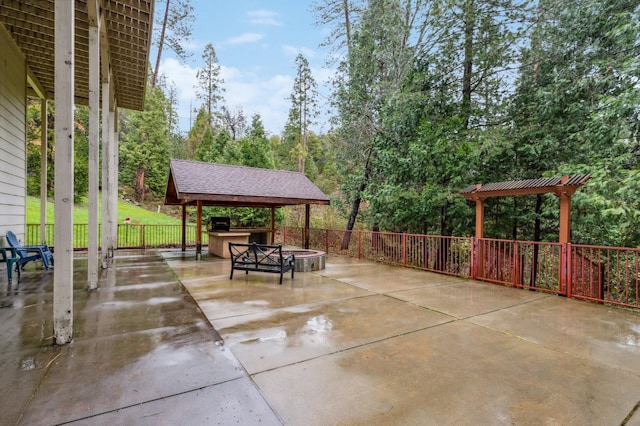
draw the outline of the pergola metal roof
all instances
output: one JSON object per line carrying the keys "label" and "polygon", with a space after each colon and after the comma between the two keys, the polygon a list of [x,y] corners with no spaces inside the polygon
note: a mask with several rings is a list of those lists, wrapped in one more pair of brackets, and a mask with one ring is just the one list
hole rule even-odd
{"label": "pergola metal roof", "polygon": [[466,198],[476,203],[475,221],[476,225],[476,238],[484,238],[484,199],[492,197],[531,195],[552,193],[560,199],[560,212],[559,243],[569,243],[570,235],[571,197],[577,189],[591,178],[591,174],[581,174],[579,175],[555,177],[502,182],[472,185],[465,188],[461,193]]}
{"label": "pergola metal roof", "polygon": [[571,194],[591,178],[591,174],[581,174],[570,176],[558,176],[554,177],[501,182],[473,185],[467,187],[461,191],[462,195],[471,200],[481,199],[498,196],[536,195],[534,194],[554,193],[558,196],[561,192]]}
{"label": "pergola metal roof", "polygon": [[[105,19],[100,35],[101,43],[108,51],[108,60],[102,59],[101,78],[110,71],[119,108],[143,110],[148,67],[154,0],[102,0],[97,3],[102,5],[101,10]],[[44,93],[38,94],[48,99],[54,99],[54,16],[55,0],[0,0],[0,21],[26,58],[31,84],[37,86]],[[88,8],[90,3],[86,0],[75,0],[75,89],[76,103],[88,104],[89,18]]]}
{"label": "pergola metal roof", "polygon": [[279,207],[287,205],[318,204],[329,205],[330,199],[302,173],[289,171],[258,168],[173,159],[170,163],[170,169],[165,198],[165,205],[195,205],[199,200],[205,206],[264,207]]}

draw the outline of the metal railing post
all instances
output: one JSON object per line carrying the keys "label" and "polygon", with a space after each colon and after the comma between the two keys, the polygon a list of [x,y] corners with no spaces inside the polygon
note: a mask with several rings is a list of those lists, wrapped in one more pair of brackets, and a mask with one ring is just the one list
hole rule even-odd
{"label": "metal railing post", "polygon": [[403,233],[402,236],[402,261],[403,266],[407,267],[407,246],[406,233]]}

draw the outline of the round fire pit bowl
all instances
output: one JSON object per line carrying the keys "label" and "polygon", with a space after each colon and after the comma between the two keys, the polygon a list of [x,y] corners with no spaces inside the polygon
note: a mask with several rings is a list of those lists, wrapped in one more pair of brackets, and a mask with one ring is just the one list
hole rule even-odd
{"label": "round fire pit bowl", "polygon": [[325,269],[325,258],[326,256],[324,251],[303,249],[294,248],[288,249],[282,248],[282,255],[285,256],[291,254],[295,255],[295,272],[308,272],[321,270]]}

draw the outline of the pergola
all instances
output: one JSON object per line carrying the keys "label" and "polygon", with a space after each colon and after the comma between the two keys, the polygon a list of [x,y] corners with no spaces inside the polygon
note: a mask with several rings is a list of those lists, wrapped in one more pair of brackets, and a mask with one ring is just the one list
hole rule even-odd
{"label": "pergola", "polygon": [[579,175],[555,177],[483,184],[472,185],[464,189],[461,193],[468,199],[475,202],[476,206],[475,222],[476,226],[476,238],[484,238],[484,200],[491,197],[519,196],[524,195],[534,195],[552,193],[560,198],[560,222],[559,243],[568,243],[570,239],[571,197],[576,190],[591,178],[591,174],[583,174]]}
{"label": "pergola", "polygon": [[327,205],[331,203],[328,197],[302,173],[295,172],[183,160],[171,159],[169,175],[165,196],[165,205],[182,205],[182,251],[186,246],[186,206],[195,206],[197,210],[196,235],[196,256],[200,258],[202,250],[202,206],[208,206],[271,208],[271,236],[273,244],[274,233],[275,208],[291,205],[305,205],[305,248],[309,247],[310,204]]}

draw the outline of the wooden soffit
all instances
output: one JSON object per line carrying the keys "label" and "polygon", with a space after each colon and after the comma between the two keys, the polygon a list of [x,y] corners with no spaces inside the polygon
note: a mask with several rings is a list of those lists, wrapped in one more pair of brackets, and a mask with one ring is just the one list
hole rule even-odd
{"label": "wooden soffit", "polygon": [[[108,57],[100,58],[103,63],[101,74],[107,70],[111,75],[118,106],[126,109],[143,110],[152,31],[154,0],[67,0],[75,2],[75,74],[74,78],[76,102],[80,104],[87,104],[89,92],[88,84],[89,74],[88,61],[89,53],[89,21],[96,18],[90,17],[88,1],[92,1],[92,8],[97,2],[102,24],[103,43],[107,46]],[[55,0],[0,0],[0,24],[3,25],[27,60],[30,78],[37,87],[34,91],[41,97],[55,99],[54,40],[54,18]],[[101,75],[103,80],[109,76]]]}

